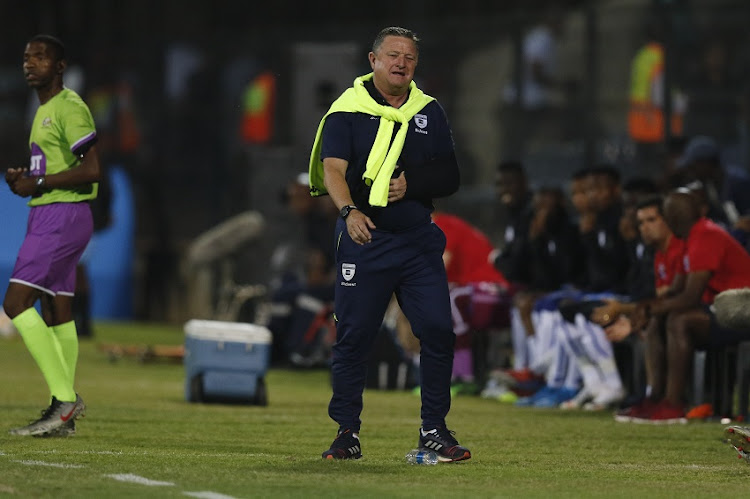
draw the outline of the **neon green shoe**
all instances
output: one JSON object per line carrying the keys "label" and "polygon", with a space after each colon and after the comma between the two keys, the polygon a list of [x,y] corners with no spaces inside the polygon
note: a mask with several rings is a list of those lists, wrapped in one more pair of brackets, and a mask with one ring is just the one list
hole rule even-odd
{"label": "neon green shoe", "polygon": [[515,404],[519,397],[517,394],[510,390],[509,390],[497,396],[497,400],[502,403]]}

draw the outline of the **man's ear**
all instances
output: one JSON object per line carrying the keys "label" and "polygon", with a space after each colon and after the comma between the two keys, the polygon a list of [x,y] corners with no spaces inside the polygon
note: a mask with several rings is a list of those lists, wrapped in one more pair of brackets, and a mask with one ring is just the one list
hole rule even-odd
{"label": "man's ear", "polygon": [[57,73],[60,74],[64,73],[65,70],[67,66],[67,62],[64,60],[60,60],[57,64]]}
{"label": "man's ear", "polygon": [[368,57],[371,67],[371,69],[374,69],[375,59],[376,61],[376,54],[375,56],[374,52],[369,52]]}

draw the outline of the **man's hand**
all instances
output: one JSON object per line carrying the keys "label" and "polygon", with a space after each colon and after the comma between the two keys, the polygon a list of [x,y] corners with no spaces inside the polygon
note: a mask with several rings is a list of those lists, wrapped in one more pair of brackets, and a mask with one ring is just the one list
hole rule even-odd
{"label": "man's hand", "polygon": [[620,303],[615,300],[610,299],[606,299],[604,305],[594,308],[591,315],[590,320],[604,327],[615,321],[622,312],[621,309]]}
{"label": "man's hand", "polygon": [[633,331],[630,319],[626,316],[619,316],[617,320],[609,326],[604,329],[607,338],[612,342],[620,342],[629,336]]}
{"label": "man's hand", "polygon": [[[23,197],[30,195],[31,194],[23,194],[19,191],[19,183],[21,180],[28,179],[25,175],[29,170],[26,168],[11,168],[6,171],[5,175],[5,179],[10,188],[13,193]],[[35,185],[34,179],[31,179],[35,191],[36,186]],[[23,190],[24,185],[23,181],[20,186]]]}
{"label": "man's hand", "polygon": [[388,202],[394,202],[400,200],[404,198],[407,187],[407,182],[403,170],[399,176],[390,180],[389,185]]}
{"label": "man's hand", "polygon": [[750,216],[744,215],[746,216],[741,216],[737,221],[734,227],[739,230],[746,232],[750,232]]}
{"label": "man's hand", "polygon": [[372,236],[369,230],[377,228],[371,219],[359,210],[352,210],[346,218],[347,231],[353,241],[358,244],[363,245],[372,241]]}
{"label": "man's hand", "polygon": [[38,190],[37,183],[37,177],[28,177],[22,176],[15,181],[12,189],[14,193],[21,197],[25,197],[32,196],[36,194]]}
{"label": "man's hand", "polygon": [[529,238],[533,240],[539,237],[545,230],[547,226],[547,221],[551,213],[550,209],[546,207],[542,207],[535,212],[530,224],[529,231]]}
{"label": "man's hand", "polygon": [[25,168],[9,168],[5,174],[5,179],[9,186],[10,185],[15,182],[18,178],[26,173],[29,170]]}
{"label": "man's hand", "polygon": [[645,328],[648,322],[649,318],[648,307],[644,304],[639,304],[636,308],[634,312],[630,315],[631,326],[633,330],[639,331]]}

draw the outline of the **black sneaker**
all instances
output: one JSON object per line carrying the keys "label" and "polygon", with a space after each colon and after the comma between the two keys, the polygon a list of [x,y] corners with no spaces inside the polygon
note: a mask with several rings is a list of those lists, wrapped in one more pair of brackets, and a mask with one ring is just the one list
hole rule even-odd
{"label": "black sneaker", "polygon": [[353,433],[352,431],[348,429],[342,432],[340,431],[328,450],[321,455],[325,459],[358,459],[362,457],[360,442],[358,436]]}
{"label": "black sneaker", "polygon": [[418,446],[419,448],[436,452],[440,462],[453,462],[471,459],[471,452],[466,448],[458,444],[457,440],[453,437],[454,432],[444,427],[432,429],[426,432],[424,428],[420,428],[420,436]]}

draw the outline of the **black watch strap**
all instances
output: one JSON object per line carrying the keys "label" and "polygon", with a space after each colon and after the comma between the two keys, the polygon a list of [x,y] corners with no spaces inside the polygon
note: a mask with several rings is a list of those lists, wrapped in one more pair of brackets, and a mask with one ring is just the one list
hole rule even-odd
{"label": "black watch strap", "polygon": [[340,210],[340,215],[342,219],[346,219],[348,217],[352,210],[359,209],[354,205],[346,205]]}

